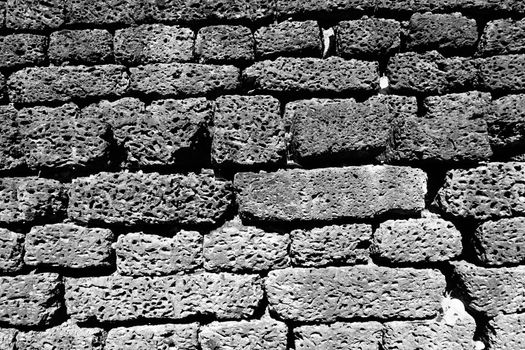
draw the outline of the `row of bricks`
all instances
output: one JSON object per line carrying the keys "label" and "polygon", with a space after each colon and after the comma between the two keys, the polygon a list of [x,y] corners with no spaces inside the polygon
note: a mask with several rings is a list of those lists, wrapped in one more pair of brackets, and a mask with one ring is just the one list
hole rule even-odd
{"label": "row of bricks", "polygon": [[328,1],[306,0],[233,0],[167,0],[163,1],[147,0],[96,0],[92,1],[74,0],[1,0],[0,5],[0,28],[5,27],[16,30],[35,30],[60,28],[65,25],[116,25],[158,22],[185,23],[197,23],[205,21],[228,22],[255,22],[272,18],[305,17],[321,17],[325,18],[336,17],[343,12],[352,13],[364,13],[389,12],[403,13],[432,11],[439,12],[448,12],[461,11],[480,14],[504,14],[525,15],[525,6],[521,0],[502,0],[498,1],[488,0],[423,0],[419,1],[407,0],[398,1],[388,0],[332,0]]}

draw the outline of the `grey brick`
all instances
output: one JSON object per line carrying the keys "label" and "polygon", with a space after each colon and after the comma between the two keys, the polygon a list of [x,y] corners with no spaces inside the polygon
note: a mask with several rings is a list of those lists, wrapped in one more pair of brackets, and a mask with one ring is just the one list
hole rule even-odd
{"label": "grey brick", "polygon": [[298,322],[308,322],[315,321],[328,322],[351,318],[406,319],[431,317],[437,314],[440,306],[440,300],[445,288],[445,277],[437,270],[404,268],[396,269],[371,265],[359,266],[351,267],[331,267],[315,269],[309,268],[299,268],[270,271],[265,283],[270,309],[283,319]]}
{"label": "grey brick", "polygon": [[522,69],[525,64],[525,55],[508,55],[504,56],[496,56],[483,59],[480,62],[480,87],[487,90],[500,93],[507,92],[519,92],[525,90],[525,71]]}
{"label": "grey brick", "polygon": [[0,72],[0,101],[4,99],[5,96],[7,96],[6,87],[6,80],[4,76]]}
{"label": "grey brick", "polygon": [[11,328],[3,328],[1,329],[0,330],[0,348],[6,350],[16,350],[16,337],[18,333],[17,329]]}
{"label": "grey brick", "polygon": [[200,174],[190,173],[186,175],[181,174],[161,175],[157,173],[100,173],[87,177],[74,179],[71,186],[68,213],[69,217],[82,223],[100,223],[124,225],[149,224],[215,224],[225,213],[231,204],[232,198],[229,182],[218,180],[208,171],[204,171]]}
{"label": "grey brick", "polygon": [[285,128],[280,112],[280,104],[278,100],[270,96],[222,96],[217,99],[214,118],[212,149],[212,160],[220,166],[244,166],[282,164],[285,160],[286,151]]}
{"label": "grey brick", "polygon": [[78,322],[94,321],[105,322],[157,319],[176,320],[203,314],[211,315],[219,319],[236,319],[252,317],[263,297],[263,290],[259,275],[251,275],[215,274],[203,273],[199,274],[160,277],[131,277],[113,276],[78,278],[66,278],[65,298],[68,312],[72,319]]}
{"label": "grey brick", "polygon": [[188,324],[174,324],[152,325],[112,328],[108,334],[104,350],[140,350],[153,349],[166,350],[170,349],[191,350],[196,350],[200,349],[198,342],[198,331],[199,325],[196,323]]}
{"label": "grey brick", "polygon": [[9,94],[11,101],[15,103],[30,103],[60,101],[68,101],[72,99],[78,99],[92,97],[117,96],[122,94],[127,90],[129,82],[127,74],[123,66],[113,65],[103,65],[99,66],[67,66],[59,67],[55,66],[26,68],[16,72],[11,75],[8,80]]}
{"label": "grey brick", "polygon": [[252,272],[256,272],[282,268],[289,266],[288,249],[290,239],[288,235],[261,230],[253,226],[244,226],[239,219],[235,219],[212,231],[204,236],[204,266],[206,270],[213,271],[221,271],[240,272],[245,271]]}
{"label": "grey brick", "polygon": [[6,27],[10,29],[19,30],[37,30],[52,29],[60,27],[65,21],[64,17],[66,5],[68,0],[7,0],[6,17]]}
{"label": "grey brick", "polygon": [[99,29],[88,29],[84,30],[64,30],[53,32],[50,36],[49,49],[48,53],[50,61],[56,65],[65,64],[97,64],[106,63],[112,60],[113,56],[113,50],[112,45],[113,37],[107,30]]}
{"label": "grey brick", "polygon": [[337,322],[330,325],[308,325],[296,327],[294,330],[296,350],[343,350],[351,348],[357,350],[381,350],[382,333],[383,327],[379,322],[363,322],[347,323]]}
{"label": "grey brick", "polygon": [[276,0],[275,5],[277,14],[281,17],[286,18],[290,17],[294,18],[315,17],[319,17],[316,15],[330,16],[330,13],[336,13],[344,11],[356,11],[354,10],[362,11],[371,9],[370,1],[354,0],[329,0],[325,1],[309,0]]}
{"label": "grey brick", "polygon": [[131,233],[119,236],[115,246],[117,259],[117,268],[120,275],[133,276],[158,276],[174,274],[180,272],[191,271],[202,265],[202,236],[199,232],[182,230],[170,238],[151,234],[146,234],[138,232]]}
{"label": "grey brick", "polygon": [[525,94],[519,95],[510,95],[502,97],[493,101],[492,106],[492,112],[486,116],[491,145],[495,153],[502,154],[506,154],[510,151],[514,150],[521,151],[525,145]]}
{"label": "grey brick", "polygon": [[489,321],[488,342],[491,350],[522,350],[525,346],[525,314],[506,315],[499,315]]}
{"label": "grey brick", "polygon": [[109,123],[114,129],[118,120],[131,120],[140,119],[145,112],[146,107],[144,102],[136,98],[127,97],[113,101],[103,100],[97,103],[93,103],[81,109],[81,118],[94,118],[103,120],[108,123]]}
{"label": "grey brick", "polygon": [[241,216],[245,220],[266,221],[324,221],[347,218],[369,218],[388,213],[418,213],[424,208],[424,199],[426,192],[426,176],[420,169],[386,166],[369,166],[358,167],[329,168],[310,170],[283,170],[273,173],[236,173],[234,183],[239,192],[237,197]]}
{"label": "grey brick", "polygon": [[515,53],[521,53],[525,52],[525,19],[515,21],[508,19],[497,19],[499,20],[490,21],[485,27],[478,46],[478,53],[485,56],[492,55],[497,55]]}
{"label": "grey brick", "polygon": [[336,36],[337,52],[340,56],[347,57],[368,57],[382,55],[387,55],[398,50],[401,43],[401,23],[391,19],[369,18],[365,17],[359,20],[344,21],[340,22],[336,28]]}
{"label": "grey brick", "polygon": [[252,32],[249,28],[242,26],[218,25],[201,28],[197,34],[195,44],[195,53],[202,63],[217,63],[221,64],[228,63],[245,63],[254,60],[254,40]]}
{"label": "grey brick", "polygon": [[0,277],[0,322],[14,326],[47,326],[54,323],[61,307],[61,280],[59,275],[54,273],[38,273],[40,274],[21,275],[10,277]]}
{"label": "grey brick", "polygon": [[17,336],[17,350],[34,350],[50,348],[59,350],[63,349],[74,350],[103,350],[105,340],[106,332],[99,328],[81,328],[73,323],[65,323],[59,326],[40,331],[19,332]]}
{"label": "grey brick", "polygon": [[[0,28],[4,28],[5,26],[6,9],[7,5],[7,1],[5,0],[0,0]],[[10,348],[9,350],[11,350]]]}
{"label": "grey brick", "polygon": [[0,228],[0,272],[5,273],[11,273],[19,271],[23,266],[23,255],[24,235],[4,228]]}
{"label": "grey brick", "polygon": [[12,35],[0,36],[0,68],[13,68],[28,65],[39,65],[43,63],[45,59],[46,36],[30,34],[10,34]]}
{"label": "grey brick", "polygon": [[[0,119],[3,121],[0,124],[0,170],[10,170],[18,168],[25,164],[24,151],[21,142],[21,137],[17,117],[17,110],[11,105],[2,105],[0,108]],[[2,77],[0,75],[0,86]]]}
{"label": "grey brick", "polygon": [[372,235],[372,226],[365,224],[348,224],[344,225],[333,225],[309,229],[298,229],[291,232],[291,238],[290,253],[293,263],[298,266],[317,267],[333,264],[350,264],[367,263],[369,256],[369,247]]}
{"label": "grey brick", "polygon": [[115,58],[118,63],[134,65],[140,64],[157,63],[164,63],[183,62],[192,60],[193,56],[193,42],[194,34],[191,29],[177,26],[168,26],[160,24],[146,24],[140,26],[120,29],[115,32],[114,46],[115,50]]}
{"label": "grey brick", "polygon": [[148,2],[137,0],[92,0],[88,1],[80,0],[68,0],[67,24],[74,24],[109,25],[129,25],[134,23],[135,19],[142,19],[140,8],[143,7],[147,8]]}

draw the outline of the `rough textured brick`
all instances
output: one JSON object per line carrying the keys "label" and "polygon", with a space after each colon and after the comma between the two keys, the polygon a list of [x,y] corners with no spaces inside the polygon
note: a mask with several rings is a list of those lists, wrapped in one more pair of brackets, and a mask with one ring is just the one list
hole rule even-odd
{"label": "rough textured brick", "polygon": [[372,236],[372,226],[365,224],[349,224],[345,225],[333,225],[310,229],[298,229],[291,232],[291,238],[290,253],[293,265],[312,267],[318,267],[333,264],[349,264],[366,263],[369,258],[369,247]]}
{"label": "rough textured brick", "polygon": [[4,76],[0,72],[0,101],[4,99],[5,96],[7,96],[6,89],[6,80]]}
{"label": "rough textured brick", "polygon": [[259,28],[254,34],[256,45],[256,56],[263,59],[281,56],[295,55],[320,57],[322,46],[320,34],[320,29],[316,21],[308,20],[310,21],[284,21]]}
{"label": "rough textured brick", "polygon": [[254,39],[251,31],[248,27],[238,26],[219,25],[201,28],[197,34],[195,45],[195,52],[200,61],[206,63],[244,63],[254,60]]}
{"label": "rough textured brick", "polygon": [[[5,22],[7,2],[6,0],[0,0],[0,28],[4,28],[5,26]],[[10,348],[9,350],[11,350]]]}
{"label": "rough textured brick", "polygon": [[240,73],[239,69],[233,66],[225,65],[224,66],[195,64],[190,63],[180,64],[172,63],[174,64],[154,64],[131,68],[130,67],[131,79],[130,91],[148,95],[167,96],[200,96],[214,94],[230,93],[236,91],[240,86],[239,77]]}
{"label": "rough textured brick", "polygon": [[256,275],[212,274],[205,273],[200,274],[160,277],[132,277],[112,276],[81,278],[66,278],[65,298],[68,312],[72,318],[78,322],[95,321],[103,322],[158,319],[175,320],[203,314],[211,315],[219,319],[235,319],[251,317],[254,313],[263,297],[263,292],[260,277]]}
{"label": "rough textured brick", "polygon": [[12,68],[27,65],[39,65],[43,63],[45,59],[45,52],[46,38],[45,36],[30,34],[10,34],[12,35],[0,36],[0,68]]}
{"label": "rough textured brick", "polygon": [[471,169],[457,169],[448,171],[443,187],[439,190],[435,203],[439,208],[448,214],[458,217],[480,219],[486,219],[502,217],[507,217],[525,214],[525,204],[522,199],[525,192],[525,185],[522,180],[525,176],[525,164],[517,162],[491,163]]}
{"label": "rough textured brick", "polygon": [[70,103],[57,107],[34,107],[21,109],[17,117],[25,161],[28,167],[32,169],[86,169],[107,162],[110,144],[109,127],[104,121],[96,118],[79,118],[80,110],[75,104]]}
{"label": "rough textured brick", "polygon": [[525,70],[522,69],[525,65],[525,55],[508,55],[506,56],[496,56],[482,59],[480,65],[480,87],[481,87],[492,92],[519,92],[525,90]]}
{"label": "rough textured brick", "polygon": [[2,198],[0,205],[0,222],[6,224],[24,224],[48,220],[53,220],[62,216],[65,211],[65,190],[63,185],[57,181],[53,180],[33,177],[26,177],[22,178],[4,178],[0,179],[0,198]]}
{"label": "rough textured brick", "polygon": [[474,246],[478,260],[482,263],[488,265],[492,265],[517,264],[525,262],[525,235],[522,234],[525,232],[525,218],[520,217],[516,218],[503,219],[496,221],[489,221],[485,222],[478,227],[473,236]]}
{"label": "rough textured brick", "polygon": [[14,232],[0,227],[0,272],[5,273],[11,273],[19,271],[23,266],[23,249],[24,235],[19,233]]}
{"label": "rough textured brick", "polygon": [[508,151],[516,150],[521,151],[525,145],[525,94],[520,95],[510,95],[494,100],[492,104],[492,111],[486,117],[491,145],[495,153],[507,154]]}
{"label": "rough textured brick", "polygon": [[19,332],[15,329],[11,328],[2,328],[4,329],[0,329],[0,348],[6,350],[17,350],[16,345],[16,337],[18,333]]}
{"label": "rough textured brick", "polygon": [[407,39],[407,48],[410,50],[427,49],[436,49],[447,52],[456,52],[459,50],[473,50],[478,40],[478,32],[476,20],[467,18],[459,13],[447,14],[417,13],[411,16],[409,24],[409,31]]}
{"label": "rough textured brick", "polygon": [[270,96],[235,96],[222,96],[217,99],[214,118],[212,149],[212,161],[221,166],[230,166],[234,165],[241,166],[279,164],[284,163],[286,152],[285,127],[280,112],[280,104],[278,100]]}
{"label": "rough textured brick", "polygon": [[[25,163],[23,147],[21,143],[21,137],[17,117],[17,110],[11,105],[0,105],[0,120],[3,120],[0,124],[0,170],[10,170],[18,168]],[[1,82],[2,77],[0,75],[0,86]],[[0,89],[0,99],[2,94]]]}
{"label": "rough textured brick", "polygon": [[501,313],[513,313],[525,311],[525,295],[524,291],[525,279],[525,266],[508,268],[504,267],[500,268],[489,268],[479,267],[466,262],[452,262],[454,279],[458,281],[460,290],[468,302],[468,306],[477,312],[490,316],[494,316]]}
{"label": "rough textured brick", "polygon": [[65,19],[64,16],[67,0],[7,0],[6,17],[6,27],[10,29],[21,30],[40,30],[58,28],[63,24]]}
{"label": "rough textured brick", "polygon": [[365,18],[359,20],[345,21],[339,22],[336,31],[337,52],[340,56],[349,57],[368,57],[380,55],[386,55],[399,49],[401,41],[401,23],[391,19],[369,18]]}
{"label": "rough textured brick", "polygon": [[146,6],[147,1],[127,0],[92,0],[88,1],[80,0],[68,0],[67,24],[80,24],[103,25],[113,24],[121,25],[128,24],[133,24],[136,17],[139,17],[140,7]]}
{"label": "rough textured brick", "polygon": [[438,270],[418,269],[396,269],[368,265],[349,267],[331,267],[316,269],[299,268],[270,271],[266,281],[266,289],[270,309],[286,320],[301,321],[318,321],[327,322],[342,319],[355,318],[404,319],[429,317],[435,315],[439,309],[440,300],[445,288],[445,278]]}
{"label": "rough textured brick", "polygon": [[50,36],[49,49],[48,53],[50,61],[55,65],[66,64],[98,64],[105,63],[112,60],[113,52],[112,43],[113,37],[107,30],[97,29],[88,29],[86,30],[64,30],[53,32]]}
{"label": "rough textured brick", "polygon": [[455,228],[453,224],[444,220],[437,218],[423,218],[421,219],[397,220],[389,220],[381,224],[374,234],[373,243],[373,252],[377,257],[390,263],[405,263],[428,262],[444,261],[451,260],[458,256],[462,253],[462,237],[460,232]]}
{"label": "rough textured brick", "polygon": [[286,324],[274,320],[268,317],[260,320],[245,321],[213,322],[202,327],[199,334],[199,341],[203,350],[225,349],[232,350],[257,349],[258,350],[287,350],[287,341],[288,329]]}
{"label": "rough textured brick", "polygon": [[514,21],[510,19],[497,19],[499,20],[490,21],[485,27],[478,46],[478,53],[485,56],[492,55],[497,55],[515,53],[523,53],[525,50],[525,20]]}
{"label": "rough textured brick", "polygon": [[125,92],[129,83],[128,76],[123,66],[113,65],[103,65],[99,66],[72,66],[56,67],[58,66],[25,68],[12,74],[9,78],[8,82],[10,98],[12,102],[19,103],[29,103],[59,101],[68,101],[72,99],[94,97],[99,97],[113,95],[119,95]]}
{"label": "rough textured brick", "polygon": [[272,269],[284,268],[289,265],[288,251],[289,239],[288,235],[265,231],[252,226],[244,226],[238,218],[225,224],[221,227],[205,235],[203,247],[204,251],[204,266],[206,270],[213,271],[229,271],[233,272],[252,271],[264,271]]}
{"label": "rough textured brick", "polygon": [[56,317],[61,307],[61,284],[60,275],[53,273],[39,273],[41,274],[22,275],[11,277],[0,277],[0,322],[14,326],[46,326],[54,323]]}
{"label": "rough textured brick", "polygon": [[214,224],[220,219],[231,204],[232,196],[229,182],[216,179],[209,171],[204,171],[200,174],[187,174],[160,175],[156,173],[107,173],[103,172],[89,177],[74,179],[71,185],[69,203],[68,214],[72,219],[86,223],[96,223],[103,222],[109,224],[131,225],[140,224],[167,224],[171,223],[192,224]]}
{"label": "rough textured brick", "polygon": [[337,57],[330,57],[326,59],[312,58],[294,58],[280,57],[272,61],[260,61],[249,67],[243,72],[243,78],[254,90],[262,92],[287,93],[313,93],[328,92],[337,93],[375,90],[379,79],[377,63],[355,60],[347,60]]}
{"label": "rough textured brick", "polygon": [[108,267],[112,265],[112,249],[111,245],[114,238],[113,233],[107,229],[82,227],[71,224],[51,224],[53,225],[38,226],[32,227],[25,240],[25,249],[24,262],[28,265],[38,266],[43,265],[76,269],[90,269],[102,267]]}
{"label": "rough textured brick", "polygon": [[426,193],[426,176],[421,170],[401,167],[383,166],[365,166],[361,167],[330,168],[311,170],[291,170],[272,173],[237,173],[234,182],[238,193],[239,210],[243,219],[261,221],[323,221],[346,218],[369,218],[388,213],[413,213],[421,211],[424,207],[424,197]]}
{"label": "rough textured brick", "polygon": [[499,315],[490,321],[489,320],[488,341],[491,350],[520,350],[525,348],[525,314],[521,314],[509,315]]}
{"label": "rough textured brick", "polygon": [[195,323],[189,324],[174,324],[152,325],[128,327],[120,327],[111,329],[108,334],[104,350],[136,350],[157,349],[162,350],[166,349],[195,350],[200,349],[197,338],[199,325]]}
{"label": "rough textured brick", "polygon": [[357,0],[329,0],[325,1],[309,0],[277,0],[275,3],[276,12],[281,17],[291,17],[296,18],[311,17],[314,15],[330,16],[330,13],[338,13],[344,11],[357,10],[361,11],[371,9],[370,5],[367,1]]}
{"label": "rough textured brick", "polygon": [[491,100],[491,95],[487,93],[468,92],[464,93],[429,97],[424,99],[423,105],[424,115],[420,116],[412,115],[394,120],[393,125],[393,135],[390,141],[387,157],[390,161],[419,162],[475,162],[489,159],[492,155],[487,124],[485,118],[490,110]]}
{"label": "rough textured brick", "polygon": [[106,332],[99,328],[81,328],[73,323],[65,323],[59,326],[42,331],[19,332],[17,338],[17,350],[32,350],[45,349],[60,350],[64,349],[73,350],[103,350],[105,340]]}
{"label": "rough textured brick", "polygon": [[390,84],[390,88],[393,92],[427,94],[440,94],[462,90],[468,90],[473,88],[477,82],[478,76],[477,61],[472,59],[459,57],[449,58],[445,58],[435,50],[421,54],[412,52],[402,53],[396,55],[390,59],[387,68],[387,74]]}
{"label": "rough textured brick", "polygon": [[158,276],[174,274],[180,272],[189,271],[193,270],[202,265],[202,237],[199,232],[182,230],[170,238],[151,234],[146,234],[138,232],[131,233],[119,236],[115,247],[117,259],[117,267],[119,275],[140,276]]}
{"label": "rough textured brick", "polygon": [[193,57],[193,40],[194,34],[192,30],[188,28],[183,28],[176,26],[169,26],[158,24],[147,24],[139,26],[121,29],[116,31],[114,42],[115,58],[118,63],[133,65],[152,63],[166,63],[190,61]]}
{"label": "rough textured brick", "polygon": [[417,98],[396,96],[379,95],[372,97],[364,102],[357,102],[353,99],[318,99],[304,100],[288,103],[286,107],[285,116],[286,123],[291,123],[291,138],[290,145],[294,159],[300,163],[321,163],[342,161],[349,162],[357,162],[382,157],[391,135],[391,124],[396,119],[406,119],[417,116]]}
{"label": "rough textured brick", "polygon": [[381,339],[382,325],[378,322],[367,322],[345,323],[338,322],[330,325],[307,325],[294,328],[295,344],[297,350],[341,350],[349,348],[359,350],[380,350]]}

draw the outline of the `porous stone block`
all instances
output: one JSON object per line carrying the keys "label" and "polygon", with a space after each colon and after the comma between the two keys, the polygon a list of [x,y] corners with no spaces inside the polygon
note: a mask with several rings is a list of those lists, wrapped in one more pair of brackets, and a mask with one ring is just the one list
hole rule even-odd
{"label": "porous stone block", "polygon": [[6,6],[6,27],[10,29],[19,30],[39,30],[54,29],[59,27],[65,22],[65,11],[68,0],[7,0]]}
{"label": "porous stone block", "polygon": [[504,56],[495,56],[483,59],[480,60],[479,77],[480,75],[479,81],[480,87],[494,93],[500,93],[519,92],[525,90],[525,71],[522,69],[525,64],[525,55],[508,55]]}
{"label": "porous stone block", "polygon": [[199,325],[196,323],[188,324],[173,324],[151,325],[127,327],[119,327],[111,329],[108,333],[104,350],[126,350],[167,349],[196,350],[200,349],[198,342],[198,335]]}
{"label": "porous stone block", "polygon": [[120,275],[133,276],[158,276],[174,274],[180,272],[184,272],[193,270],[202,265],[202,236],[199,232],[182,230],[170,238],[152,234],[147,234],[135,232],[119,236],[115,247],[117,259],[117,270]]}
{"label": "porous stone block", "polygon": [[300,221],[326,221],[347,218],[370,218],[389,213],[418,213],[424,208],[424,199],[426,192],[426,174],[418,169],[404,167],[367,165],[355,167],[329,168],[310,170],[282,170],[272,173],[236,173],[234,183],[238,193],[237,199],[241,216],[244,220],[257,221],[293,222]]}
{"label": "porous stone block", "polygon": [[49,43],[48,55],[51,62],[56,65],[65,64],[99,64],[106,63],[112,60],[113,56],[113,50],[112,46],[113,36],[107,30],[99,29],[87,29],[85,30],[63,30],[51,33]]}
{"label": "porous stone block", "polygon": [[6,95],[7,97],[6,86],[6,80],[4,76],[0,72],[0,100],[3,100]]}
{"label": "porous stone block", "polygon": [[521,313],[522,314],[504,315],[499,315],[488,322],[489,328],[487,332],[490,349],[495,350],[522,350],[525,346],[525,314]]}
{"label": "porous stone block", "polygon": [[4,36],[0,36],[0,68],[14,68],[27,65],[39,65],[43,63],[45,59],[45,55],[46,37],[41,35],[29,34],[12,34]]}
{"label": "porous stone block", "polygon": [[[21,137],[17,117],[17,110],[11,105],[0,105],[0,120],[3,120],[0,124],[0,170],[13,170],[25,164],[24,150],[21,141]],[[0,100],[2,94],[1,89],[2,81],[2,77],[0,74]]]}
{"label": "porous stone block", "polygon": [[135,20],[142,19],[141,12],[141,8],[147,9],[149,5],[147,1],[135,0],[92,0],[88,1],[80,0],[67,0],[68,4],[67,10],[67,23],[71,25],[95,25],[99,26],[110,25],[129,25],[134,24]]}
{"label": "porous stone block", "polygon": [[221,219],[233,201],[229,182],[217,179],[208,171],[204,171],[200,174],[190,173],[186,175],[181,174],[163,175],[156,173],[107,173],[103,172],[87,177],[74,179],[71,185],[68,212],[68,216],[77,221],[85,223],[100,223],[124,225],[129,226],[139,224],[214,224]]}
{"label": "porous stone block", "polygon": [[300,322],[331,322],[342,319],[357,318],[392,319],[414,319],[432,317],[439,311],[441,298],[446,286],[445,278],[438,270],[405,268],[397,269],[367,265],[366,266],[314,268],[289,268],[270,272],[265,283],[270,310],[285,320]]}
{"label": "porous stone block", "polygon": [[305,325],[294,328],[296,350],[342,350],[346,349],[365,350],[381,350],[382,335],[383,327],[380,322],[364,322],[346,323],[338,322],[328,325]]}
{"label": "porous stone block", "polygon": [[521,217],[517,217],[485,222],[478,227],[473,236],[474,246],[477,258],[480,262],[486,265],[496,266],[508,264],[519,264],[525,261],[525,235],[522,233],[525,232],[525,218]]}
{"label": "porous stone block", "polygon": [[19,275],[11,277],[0,277],[0,322],[13,326],[35,327],[38,326],[48,326],[55,322],[62,305],[61,277],[55,273],[38,273],[29,275]]}
{"label": "porous stone block", "polygon": [[23,254],[24,235],[4,228],[0,228],[0,272],[5,273],[13,273],[19,271],[23,266]]}
{"label": "porous stone block", "polygon": [[4,328],[0,329],[0,348],[6,350],[17,350],[16,345],[16,337],[18,333],[17,329],[11,328]]}
{"label": "porous stone block", "polygon": [[164,63],[183,62],[192,60],[193,56],[194,40],[194,32],[190,29],[177,26],[170,26],[159,24],[146,24],[138,26],[120,29],[115,32],[114,44],[115,58],[118,63],[130,65],[134,65],[154,63]]}
{"label": "porous stone block", "polygon": [[487,23],[481,36],[478,48],[478,54],[485,56],[494,55],[499,55],[515,53],[523,53],[525,50],[525,19],[515,21],[511,19],[498,19]]}
{"label": "porous stone block", "polygon": [[51,328],[41,331],[37,331],[19,332],[16,340],[17,346],[17,350],[32,350],[45,349],[60,350],[64,349],[73,350],[103,350],[106,336],[106,332],[99,328],[82,328],[73,323],[68,322],[56,327]]}
{"label": "porous stone block", "polygon": [[217,63],[221,64],[228,63],[245,63],[254,60],[254,40],[252,32],[249,28],[242,26],[217,25],[201,28],[197,34],[195,44],[195,53],[201,62],[208,63]]}
{"label": "porous stone block", "polygon": [[365,17],[358,20],[344,21],[340,22],[336,28],[336,42],[338,55],[345,57],[374,57],[387,55],[399,49],[401,42],[401,26],[400,22],[390,19],[370,18]]}
{"label": "porous stone block", "polygon": [[492,111],[486,117],[491,146],[496,154],[506,154],[510,151],[516,151],[521,152],[525,146],[525,94],[504,96],[492,102]]}
{"label": "porous stone block", "polygon": [[218,274],[203,273],[199,274],[159,277],[126,277],[117,275],[100,277],[76,278],[65,278],[65,299],[68,312],[72,319],[81,323],[90,321],[107,322],[157,319],[170,320],[177,320],[204,314],[212,316],[220,320],[227,319],[239,319],[252,317],[263,297],[262,281],[258,275],[237,275],[224,273]]}
{"label": "porous stone block", "polygon": [[251,166],[277,164],[282,164],[285,160],[286,151],[285,126],[280,113],[280,104],[278,100],[270,96],[259,95],[255,96],[243,96],[234,95],[230,96],[222,96],[217,99],[215,104],[212,149],[212,159],[218,166]]}

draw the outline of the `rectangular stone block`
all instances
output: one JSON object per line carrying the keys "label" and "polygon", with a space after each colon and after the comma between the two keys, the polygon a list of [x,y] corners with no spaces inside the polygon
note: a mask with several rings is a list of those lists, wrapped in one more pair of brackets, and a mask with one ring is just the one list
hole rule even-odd
{"label": "rectangular stone block", "polygon": [[487,23],[485,27],[478,46],[478,54],[485,56],[494,55],[500,55],[525,52],[525,19],[515,21],[511,19],[498,19]]}
{"label": "rectangular stone block", "polygon": [[195,53],[200,62],[205,63],[228,64],[245,64],[254,60],[254,40],[253,35],[250,29],[244,26],[236,25],[217,25],[204,27],[198,31],[195,42]]}
{"label": "rectangular stone block", "polygon": [[432,317],[439,311],[441,298],[446,287],[445,278],[438,270],[405,268],[397,269],[367,265],[367,266],[314,268],[289,268],[270,272],[265,283],[270,310],[286,320],[298,322],[332,322],[338,320],[355,318],[392,319],[414,319]]}
{"label": "rectangular stone block", "polygon": [[366,18],[358,20],[341,21],[336,28],[336,49],[339,56],[346,57],[374,57],[387,55],[398,50],[401,44],[401,23],[397,21],[389,19],[371,18]]}
{"label": "rectangular stone block", "polygon": [[508,155],[509,153],[522,153],[525,146],[525,94],[504,96],[492,102],[492,111],[486,117],[491,146],[496,154],[501,155]]}
{"label": "rectangular stone block", "polygon": [[82,24],[86,24],[102,26],[107,25],[130,25],[143,16],[140,16],[142,7],[147,8],[149,1],[133,0],[92,0],[88,1],[80,0],[68,0],[67,23],[75,25]]}
{"label": "rectangular stone block", "polygon": [[24,235],[20,233],[14,232],[4,228],[0,228],[0,273],[13,273],[19,271],[23,266],[23,256],[24,252],[23,248],[24,242]]}
{"label": "rectangular stone block", "polygon": [[525,64],[525,55],[515,55],[495,56],[480,60],[480,87],[489,91],[499,93],[520,92],[525,90],[525,71],[522,69]]}
{"label": "rectangular stone block", "polygon": [[525,313],[520,314],[506,315],[501,314],[492,319],[488,324],[489,328],[487,331],[489,347],[493,350],[520,350],[525,348]]}
{"label": "rectangular stone block", "polygon": [[174,324],[152,325],[113,328],[108,333],[104,350],[110,350],[165,349],[196,350],[200,349],[198,342],[198,335],[199,325],[196,323],[188,324]]}
{"label": "rectangular stone block", "polygon": [[344,350],[348,349],[365,350],[381,350],[383,326],[378,322],[363,322],[347,323],[337,322],[330,325],[308,325],[296,327],[294,330],[296,350]]}
{"label": "rectangular stone block", "polygon": [[[17,117],[18,111],[14,108],[12,104],[8,105],[0,105],[0,120],[3,120],[0,124],[0,170],[11,170],[16,169],[25,164],[23,145],[21,145],[21,137]],[[2,97],[2,81],[3,77],[0,73],[0,101]]]}
{"label": "rectangular stone block", "polygon": [[68,215],[71,219],[85,223],[101,223],[130,226],[140,224],[213,224],[220,220],[232,203],[232,194],[229,182],[217,179],[208,171],[204,171],[200,174],[190,173],[186,175],[181,174],[161,175],[157,173],[108,173],[104,172],[88,177],[74,179],[71,185],[68,211]]}
{"label": "rectangular stone block", "polygon": [[100,29],[87,29],[85,30],[63,30],[51,33],[49,43],[48,55],[51,62],[56,65],[67,64],[99,64],[111,62],[113,58],[113,49],[112,45],[113,37],[111,33],[106,30]]}
{"label": "rectangular stone block", "polygon": [[41,35],[29,34],[11,34],[4,36],[0,36],[0,68],[15,68],[27,65],[41,65],[45,60],[45,55],[46,37]]}
{"label": "rectangular stone block", "polygon": [[161,277],[126,277],[117,275],[100,277],[76,278],[66,278],[65,285],[65,299],[68,313],[73,320],[81,323],[90,321],[103,322],[110,322],[140,320],[177,320],[199,315],[206,314],[219,319],[239,319],[252,317],[263,297],[262,281],[258,275],[237,275],[224,273],[218,274],[202,273],[197,274]]}
{"label": "rectangular stone block", "polygon": [[119,236],[115,247],[117,259],[117,270],[120,275],[133,276],[161,276],[190,271],[202,266],[202,236],[199,232],[182,230],[170,238],[151,234],[146,234],[138,232],[131,233]]}
{"label": "rectangular stone block", "polygon": [[39,102],[68,101],[72,99],[79,99],[108,96],[118,96],[122,94],[127,90],[129,82],[125,67],[117,65],[103,65],[99,66],[58,66],[25,68],[14,73],[9,77],[8,83],[10,100],[15,103],[35,103]]}
{"label": "rectangular stone block", "polygon": [[283,170],[272,173],[236,173],[234,181],[234,185],[238,192],[237,197],[241,218],[252,221],[295,222],[300,221],[326,221],[347,218],[371,218],[390,213],[404,214],[420,212],[425,206],[424,199],[426,192],[426,174],[418,169],[404,167],[367,165],[363,166],[306,170]]}
{"label": "rectangular stone block", "polygon": [[19,332],[16,340],[17,346],[17,350],[55,349],[82,350],[103,350],[105,341],[106,333],[103,329],[97,328],[80,328],[75,323],[64,323],[59,326],[40,331]]}
{"label": "rectangular stone block", "polygon": [[54,29],[60,27],[65,22],[65,11],[68,0],[7,0],[6,15],[6,28],[16,30],[39,30]]}
{"label": "rectangular stone block", "polygon": [[[0,329],[0,348],[6,350],[17,350],[16,345],[16,337],[18,333],[17,329],[11,328],[4,328]],[[1,2],[0,5],[2,5]]]}
{"label": "rectangular stone block", "polygon": [[56,321],[56,318],[62,306],[62,296],[61,279],[59,275],[55,273],[37,273],[29,275],[21,275],[10,277],[0,277],[0,322],[13,326],[29,327],[44,326],[48,326]]}

